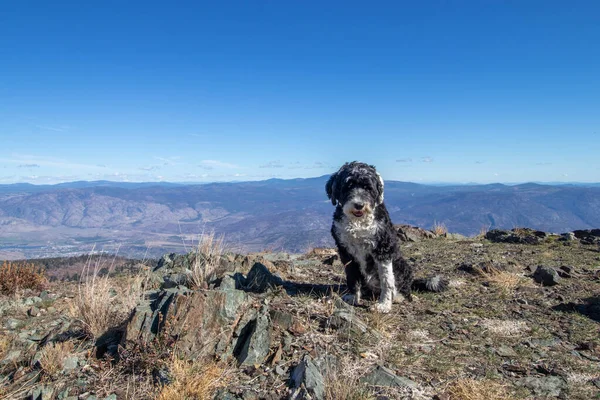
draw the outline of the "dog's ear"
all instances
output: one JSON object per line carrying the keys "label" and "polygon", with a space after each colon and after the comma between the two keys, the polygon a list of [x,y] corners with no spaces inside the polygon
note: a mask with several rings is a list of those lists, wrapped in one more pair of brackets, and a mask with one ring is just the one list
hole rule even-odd
{"label": "dog's ear", "polygon": [[378,172],[377,175],[378,181],[376,186],[377,186],[378,195],[377,200],[377,204],[382,204],[384,200],[384,182],[380,174]]}
{"label": "dog's ear", "polygon": [[326,184],[326,192],[333,205],[337,205],[337,195],[336,197],[337,192],[336,183],[337,183],[338,173],[333,173]]}

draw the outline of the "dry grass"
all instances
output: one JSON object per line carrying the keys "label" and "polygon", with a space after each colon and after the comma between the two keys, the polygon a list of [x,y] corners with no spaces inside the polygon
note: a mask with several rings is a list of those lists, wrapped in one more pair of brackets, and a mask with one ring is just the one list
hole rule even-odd
{"label": "dry grass", "polygon": [[8,352],[13,340],[13,338],[5,334],[3,334],[0,338],[0,360],[4,358],[8,353]]}
{"label": "dry grass", "polygon": [[483,379],[479,380],[468,378],[464,378],[456,381],[448,387],[447,392],[451,400],[508,400],[511,398],[508,393],[504,385],[488,379]]}
{"label": "dry grass", "polygon": [[376,398],[371,391],[369,391],[368,386],[359,381],[365,368],[358,363],[346,358],[341,360],[340,365],[336,368],[331,368],[328,373],[324,376],[325,396],[325,400],[372,400]]}
{"label": "dry grass", "polygon": [[41,366],[45,373],[52,377],[56,377],[60,373],[63,368],[63,363],[65,359],[73,353],[74,346],[73,342],[66,342],[49,344],[43,348],[40,360]]}
{"label": "dry grass", "polygon": [[174,358],[170,367],[170,371],[172,375],[173,381],[170,385],[164,386],[157,397],[157,400],[171,400],[194,399],[203,400],[212,399],[217,389],[227,386],[227,368],[212,361],[204,362],[197,360],[190,362]]}
{"label": "dry grass", "polygon": [[492,334],[496,336],[503,337],[510,337],[519,336],[526,332],[530,331],[530,329],[524,321],[512,320],[483,319],[480,323],[485,330]]}
{"label": "dry grass", "polygon": [[441,236],[442,236],[448,233],[448,230],[445,224],[443,223],[439,223],[436,221],[435,220],[433,226],[432,230],[436,235]]}
{"label": "dry grass", "polygon": [[221,257],[224,252],[224,236],[216,236],[214,232],[208,234],[204,233],[200,235],[196,249],[196,255],[194,264],[192,267],[192,273],[191,277],[193,286],[198,288],[202,288],[206,287],[208,283],[215,275],[220,265],[220,261]]}
{"label": "dry grass", "polygon": [[102,267],[102,259],[97,259],[93,266],[88,262],[83,271],[77,294],[71,308],[72,317],[79,319],[83,324],[87,334],[95,339],[111,328],[118,326],[125,320],[136,305],[142,294],[142,282],[145,278],[140,275],[128,278],[120,285],[116,285],[109,278],[108,274],[102,277],[98,275]]}
{"label": "dry grass", "polygon": [[497,287],[506,292],[514,291],[517,287],[524,285],[529,281],[523,276],[518,274],[504,271],[500,271],[493,274],[488,274],[488,282],[493,286]]}
{"label": "dry grass", "polygon": [[18,291],[23,289],[42,290],[48,281],[45,270],[32,264],[22,263],[12,263],[5,260],[0,268],[0,293],[8,295],[13,295]]}

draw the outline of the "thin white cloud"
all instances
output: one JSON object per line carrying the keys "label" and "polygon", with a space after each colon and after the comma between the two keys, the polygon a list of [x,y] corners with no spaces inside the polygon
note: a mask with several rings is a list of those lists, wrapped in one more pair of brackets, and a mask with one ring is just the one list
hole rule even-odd
{"label": "thin white cloud", "polygon": [[265,164],[259,166],[259,168],[283,168],[283,164],[278,160],[272,160],[274,161],[270,161]]}
{"label": "thin white cloud", "polygon": [[68,160],[52,157],[31,155],[13,154],[8,158],[0,158],[0,162],[4,162],[14,164],[18,167],[21,165],[33,165],[35,164],[41,167],[54,167],[72,169],[98,170],[99,168],[97,165],[85,164],[74,162]]}
{"label": "thin white cloud", "polygon": [[240,168],[238,165],[217,160],[202,160],[199,165],[201,167],[205,168],[206,167],[231,169]]}
{"label": "thin white cloud", "polygon": [[40,168],[40,165],[38,164],[22,164],[17,166],[19,167],[17,168]]}
{"label": "thin white cloud", "polygon": [[403,158],[401,159],[397,159],[396,162],[401,163],[409,163],[413,161],[412,158]]}
{"label": "thin white cloud", "polygon": [[434,161],[433,158],[429,157],[423,157],[421,158],[422,162],[426,163],[430,163]]}

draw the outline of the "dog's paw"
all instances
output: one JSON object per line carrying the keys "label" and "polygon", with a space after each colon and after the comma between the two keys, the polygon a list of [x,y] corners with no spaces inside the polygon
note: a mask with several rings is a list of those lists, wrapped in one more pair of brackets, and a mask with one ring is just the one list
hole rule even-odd
{"label": "dog's paw", "polygon": [[348,304],[353,305],[351,306],[356,306],[360,305],[360,300],[356,295],[350,294],[346,294],[342,296],[342,300]]}
{"label": "dog's paw", "polygon": [[388,313],[391,311],[392,307],[392,303],[390,302],[378,302],[370,308],[371,311],[379,313]]}
{"label": "dog's paw", "polygon": [[396,293],[393,298],[393,302],[394,304],[398,304],[404,302],[405,299],[404,295],[400,294],[401,293]]}

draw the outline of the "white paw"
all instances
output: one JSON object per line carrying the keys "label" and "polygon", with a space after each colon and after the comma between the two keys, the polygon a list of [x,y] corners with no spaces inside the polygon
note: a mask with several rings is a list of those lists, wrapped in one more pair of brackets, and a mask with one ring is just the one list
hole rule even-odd
{"label": "white paw", "polygon": [[352,294],[346,294],[342,296],[342,300],[347,303],[354,306],[360,305],[360,299],[356,296]]}
{"label": "white paw", "polygon": [[391,311],[392,307],[392,303],[390,302],[378,302],[370,308],[372,312],[383,313],[388,313]]}
{"label": "white paw", "polygon": [[404,302],[405,299],[403,295],[398,293],[394,295],[393,302],[394,304],[398,304]]}

